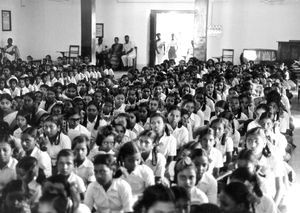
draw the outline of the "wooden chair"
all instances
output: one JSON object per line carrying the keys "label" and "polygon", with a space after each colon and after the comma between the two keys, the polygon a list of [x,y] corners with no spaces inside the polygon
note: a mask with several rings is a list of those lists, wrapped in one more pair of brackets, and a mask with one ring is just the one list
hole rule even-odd
{"label": "wooden chair", "polygon": [[229,61],[233,63],[234,61],[234,49],[222,49],[222,61],[226,62]]}
{"label": "wooden chair", "polygon": [[135,45],[134,50],[136,54],[135,60],[134,58],[133,60],[133,69],[135,70],[136,69],[137,61],[137,48]]}
{"label": "wooden chair", "polygon": [[68,63],[71,63],[71,59],[73,60],[79,56],[79,52],[80,46],[78,45],[70,45],[69,48],[68,56],[67,59],[68,59]]}

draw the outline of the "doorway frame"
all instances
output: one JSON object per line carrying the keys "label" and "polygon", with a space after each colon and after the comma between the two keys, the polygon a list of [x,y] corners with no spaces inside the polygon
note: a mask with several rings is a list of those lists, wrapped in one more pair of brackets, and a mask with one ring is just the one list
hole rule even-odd
{"label": "doorway frame", "polygon": [[157,14],[164,13],[169,13],[188,14],[193,14],[195,20],[195,10],[151,10],[150,15],[150,39],[149,58],[149,66],[154,67],[155,65],[156,54],[155,54],[156,36],[157,17]]}

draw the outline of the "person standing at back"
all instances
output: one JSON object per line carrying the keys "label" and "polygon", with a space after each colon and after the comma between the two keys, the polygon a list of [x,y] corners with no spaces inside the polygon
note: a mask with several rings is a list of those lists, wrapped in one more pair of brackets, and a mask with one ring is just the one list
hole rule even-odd
{"label": "person standing at back", "polygon": [[133,43],[134,42],[129,41],[129,36],[127,35],[125,35],[125,43],[123,45],[123,55],[121,57],[124,68],[126,69],[133,66],[133,61],[136,57],[135,47]]}

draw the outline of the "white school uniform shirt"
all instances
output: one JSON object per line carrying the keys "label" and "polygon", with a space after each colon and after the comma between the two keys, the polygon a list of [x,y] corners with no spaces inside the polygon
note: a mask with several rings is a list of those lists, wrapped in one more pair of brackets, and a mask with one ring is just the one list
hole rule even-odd
{"label": "white school uniform shirt", "polygon": [[47,178],[51,176],[52,174],[52,170],[51,159],[48,153],[40,150],[38,147],[35,147],[31,153],[30,156],[35,157],[37,159],[39,167],[40,168],[44,171],[45,175]]}
{"label": "white school uniform shirt", "polygon": [[68,135],[72,142],[74,138],[81,135],[82,134],[86,135],[90,140],[91,136],[91,133],[87,128],[80,124],[79,124],[73,129],[70,128],[68,131]]}
{"label": "white school uniform shirt", "polygon": [[264,195],[259,199],[259,203],[256,202],[254,205],[255,213],[278,213],[276,205],[273,199],[270,197],[266,195]]}
{"label": "white school uniform shirt", "polygon": [[[197,115],[199,116],[201,121],[200,125],[201,127],[204,126],[204,122],[206,117],[205,117],[204,113],[201,109],[197,111]],[[209,114],[210,116],[210,113]]]}
{"label": "white school uniform shirt", "polygon": [[22,131],[22,130],[20,127],[13,132],[13,136],[18,139],[21,139]]}
{"label": "white school uniform shirt", "polygon": [[220,151],[217,149],[213,147],[212,149],[211,147],[211,150],[209,154],[209,167],[207,172],[211,174],[213,173],[213,169],[215,168],[219,168],[223,167],[223,157],[221,151]]}
{"label": "white school uniform shirt", "polygon": [[288,143],[286,137],[282,134],[279,132],[273,133],[275,132],[270,132],[266,134],[266,136],[268,140],[268,146],[270,149],[271,153],[274,153],[279,159],[283,159],[286,154],[286,148]]}
{"label": "white school uniform shirt", "polygon": [[16,159],[11,157],[7,165],[1,169],[0,170],[0,194],[1,194],[3,189],[6,185],[8,183],[11,181],[16,179],[16,169],[15,169],[18,162]]}
{"label": "white school uniform shirt", "polygon": [[207,172],[205,172],[202,177],[201,180],[200,179],[197,185],[196,184],[197,188],[198,188],[205,193],[207,197],[209,202],[215,204],[217,204],[217,188],[218,186],[217,181],[213,176],[213,175]]}
{"label": "white school uniform shirt", "polygon": [[226,136],[225,143],[226,144],[222,145],[220,140],[216,140],[216,148],[221,151],[223,158],[223,162],[227,161],[226,160],[226,153],[229,152],[233,152],[233,141],[231,137],[227,137]]}
{"label": "white school uniform shirt", "polygon": [[164,134],[160,139],[158,143],[158,147],[157,148],[158,152],[159,152],[165,156],[166,158],[170,156],[174,156],[175,157],[177,153],[177,141],[175,137],[171,134],[168,137],[166,133],[164,133]]}
{"label": "white school uniform shirt", "polygon": [[71,173],[67,180],[70,184],[74,184],[75,185],[75,189],[76,188],[78,193],[85,193],[86,191],[86,187],[83,180],[82,179],[82,178],[77,175],[73,172],[71,172]]}
{"label": "white school uniform shirt", "polygon": [[11,95],[11,93],[9,89],[7,88],[2,89],[4,90],[0,90],[0,94],[7,94]]}
{"label": "white school uniform shirt", "polygon": [[204,124],[204,121],[210,121],[211,117],[211,108],[206,104],[205,110],[203,112],[200,108],[197,112],[197,115],[200,116],[201,116],[202,113],[203,115],[203,120],[204,118],[203,122]]}
{"label": "white school uniform shirt", "polygon": [[196,205],[200,205],[204,203],[208,203],[208,199],[204,192],[200,190],[200,189],[195,186],[193,188],[192,186],[191,193],[191,204],[194,205],[194,204]]}
{"label": "white school uniform shirt", "polygon": [[130,185],[124,180],[120,178],[116,179],[113,179],[111,185],[106,192],[103,187],[98,182],[94,182],[89,185],[86,192],[84,202],[90,209],[96,208],[96,213],[113,213],[132,212],[133,210],[132,208],[133,204],[132,191]]}
{"label": "white school uniform shirt", "polygon": [[127,142],[128,141],[131,141],[137,138],[136,132],[135,134],[133,131],[126,129],[124,136],[124,138],[128,138]]}
{"label": "white school uniform shirt", "polygon": [[51,86],[52,86],[58,81],[57,78],[54,77],[53,79],[50,79]]}
{"label": "white school uniform shirt", "polygon": [[47,150],[47,152],[49,155],[50,156],[52,165],[54,166],[56,165],[57,157],[58,153],[63,149],[71,149],[71,142],[70,138],[66,135],[62,133],[60,133],[59,144],[57,145],[49,143],[46,144]]}
{"label": "white school uniform shirt", "polygon": [[259,159],[258,163],[259,169],[257,172],[261,178],[261,188],[264,194],[265,194],[271,197],[274,197],[275,193],[276,193],[275,180],[276,177],[281,178],[286,175],[285,168],[283,162],[284,161],[280,159],[276,156],[272,154],[270,157],[267,157],[263,156]]}
{"label": "white school uniform shirt", "polygon": [[207,97],[206,98],[206,106],[209,106],[211,110],[211,112],[215,112],[215,105],[214,101]]}
{"label": "white school uniform shirt", "polygon": [[150,154],[146,160],[145,159],[144,164],[151,168],[153,172],[155,177],[159,177],[163,178],[165,173],[166,165],[166,159],[161,153],[157,153],[156,165],[153,165],[152,162],[153,158],[153,154],[151,151]]}
{"label": "white school uniform shirt", "polygon": [[172,135],[176,138],[177,144],[177,149],[179,149],[185,144],[189,142],[189,132],[187,128],[184,126],[179,127],[181,128],[176,127],[172,133]]}
{"label": "white school uniform shirt", "polygon": [[74,169],[74,173],[81,177],[87,187],[87,183],[96,181],[94,173],[94,166],[92,162],[87,158],[86,157],[84,161],[79,167],[75,167]]}
{"label": "white school uniform shirt", "polygon": [[119,114],[120,113],[121,113],[125,112],[126,104],[123,103],[119,108],[115,109],[114,108],[113,115],[115,116]]}
{"label": "white school uniform shirt", "polygon": [[106,68],[104,71],[104,73],[105,75],[114,76],[114,72],[111,68],[109,69]]}
{"label": "white school uniform shirt", "polygon": [[17,86],[14,90],[10,89],[10,93],[13,99],[14,98],[18,96],[20,96],[20,90]]}
{"label": "white school uniform shirt", "polygon": [[143,164],[144,165],[137,165],[135,169],[130,174],[128,173],[126,168],[121,168],[123,174],[122,174],[121,178],[126,181],[128,182],[131,187],[133,196],[133,200],[136,201],[138,200],[139,196],[141,196],[145,189],[149,186],[154,185],[155,181],[155,179],[153,171],[147,166]]}

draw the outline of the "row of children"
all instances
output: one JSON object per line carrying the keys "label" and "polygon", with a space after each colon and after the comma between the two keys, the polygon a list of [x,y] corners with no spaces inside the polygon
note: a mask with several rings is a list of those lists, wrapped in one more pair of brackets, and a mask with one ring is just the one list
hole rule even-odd
{"label": "row of children", "polygon": [[[171,60],[153,68],[145,67],[140,71],[131,70],[117,81],[113,76],[103,74],[94,84],[91,76],[74,83],[55,83],[51,85],[43,84],[35,90],[13,96],[6,83],[11,83],[13,76],[21,76],[26,73],[30,88],[32,78],[45,71],[47,66],[55,76],[58,72],[58,68],[50,64],[44,64],[37,68],[37,73],[25,62],[21,62],[19,66],[26,66],[21,74],[16,74],[19,69],[7,65],[2,69],[3,87],[0,97],[1,118],[0,163],[1,170],[0,179],[3,208],[42,212],[84,212],[92,211],[106,212],[198,212],[194,209],[213,209],[220,211],[216,205],[220,206],[223,212],[274,212],[285,207],[285,196],[294,178],[292,169],[287,163],[293,148],[292,135],[293,128],[289,100],[286,95],[286,78],[281,70],[256,67],[251,64],[236,66],[224,63],[214,65],[210,60],[205,63],[193,58],[186,64],[182,61],[177,65]],[[63,68],[83,70],[86,65]],[[230,173],[230,178],[223,179]],[[74,191],[81,195],[76,197]],[[215,204],[201,206],[206,203]]]}

